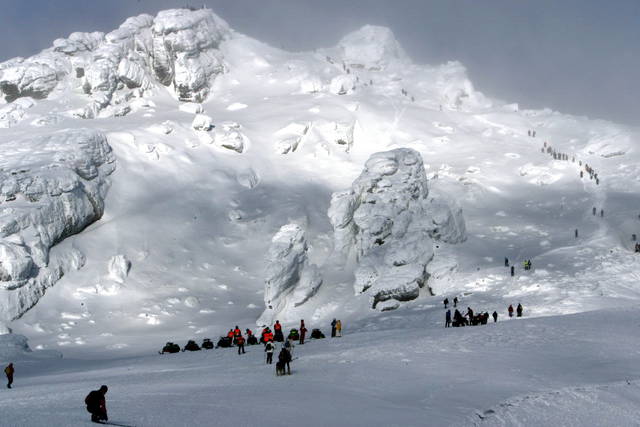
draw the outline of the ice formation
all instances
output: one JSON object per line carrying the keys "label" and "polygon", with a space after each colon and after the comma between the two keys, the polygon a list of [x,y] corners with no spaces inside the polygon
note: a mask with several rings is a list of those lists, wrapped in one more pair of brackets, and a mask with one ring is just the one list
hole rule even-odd
{"label": "ice formation", "polygon": [[273,238],[267,257],[266,277],[264,298],[266,309],[258,321],[257,324],[270,324],[276,315],[286,310],[303,304],[316,293],[322,283],[322,279],[317,267],[309,262],[307,256],[308,248],[303,228],[296,224],[288,224],[280,228]]}
{"label": "ice formation", "polygon": [[[73,33],[66,39],[57,39],[53,46],[30,58],[15,58],[0,64],[0,91],[8,102],[21,97],[46,98],[67,75],[78,80],[85,92],[91,96],[91,102],[84,108],[76,112],[77,117],[92,118],[108,106],[122,102],[122,98],[114,98],[115,93],[120,90],[147,90],[158,84],[172,87],[180,101],[202,102],[208,96],[212,82],[216,76],[224,71],[223,58],[218,46],[230,35],[230,30],[225,22],[207,9],[191,11],[184,9],[172,9],[159,12],[155,18],[145,14],[129,18],[117,29],[109,33]],[[128,114],[127,107],[123,106],[107,114],[118,116]],[[125,98],[134,93],[129,91]]]}
{"label": "ice formation", "polygon": [[46,288],[50,286],[70,268],[79,268],[84,262],[84,257],[76,250],[57,255],[54,260],[50,260],[50,248],[69,236],[81,231],[87,226],[101,217],[104,211],[104,201],[109,185],[108,177],[115,168],[115,159],[105,136],[97,130],[78,129],[60,131],[47,136],[21,140],[8,141],[1,144],[3,156],[0,160],[0,267],[0,319],[6,320],[18,317],[34,304],[43,293]]}
{"label": "ice formation", "polygon": [[404,301],[418,298],[420,288],[424,287],[428,279],[427,266],[434,256],[433,239],[454,243],[464,240],[464,223],[460,209],[452,209],[443,201],[430,199],[427,180],[422,159],[419,153],[411,149],[402,148],[373,154],[366,163],[364,171],[354,182],[350,190],[334,193],[328,214],[335,231],[335,251],[338,256],[345,258],[354,250],[358,263],[356,270],[354,287],[357,294],[366,293],[371,296],[371,304],[374,309],[382,302],[382,309],[397,307],[395,303],[384,303],[389,300]]}

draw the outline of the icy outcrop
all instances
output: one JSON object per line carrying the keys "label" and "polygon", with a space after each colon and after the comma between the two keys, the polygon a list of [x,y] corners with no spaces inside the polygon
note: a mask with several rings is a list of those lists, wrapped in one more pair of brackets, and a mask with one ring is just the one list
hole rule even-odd
{"label": "icy outcrop", "polygon": [[[358,261],[354,286],[356,294],[367,293],[371,298],[372,307],[376,308],[379,303],[390,300],[405,301],[417,298],[428,279],[427,266],[434,256],[433,239],[454,243],[464,240],[465,229],[461,209],[450,207],[446,202],[430,198],[424,166],[420,154],[414,150],[402,148],[373,154],[366,163],[364,171],[354,182],[350,190],[333,194],[328,214],[334,229],[334,251],[337,256],[345,260],[353,251]],[[383,308],[395,307],[394,303],[386,303]]]}
{"label": "icy outcrop", "polygon": [[6,100],[11,102],[20,97],[29,97],[39,99],[47,97],[51,91],[55,89],[58,83],[65,75],[71,71],[70,63],[61,55],[45,51],[42,53],[27,59],[21,58],[16,58],[0,64],[0,91]]}
{"label": "icy outcrop", "polygon": [[[174,9],[160,12],[155,18],[145,14],[129,18],[117,29],[109,33],[73,33],[66,39],[57,39],[51,48],[29,58],[16,58],[0,64],[0,91],[7,101],[11,102],[20,97],[45,98],[66,78],[80,79],[84,91],[91,96],[91,102],[84,108],[74,113],[79,118],[94,118],[111,103],[115,93],[121,90],[146,90],[155,86],[157,82],[174,89],[179,100],[201,102],[208,96],[213,79],[224,70],[222,54],[218,48],[221,42],[230,37],[231,31],[225,22],[207,9],[194,10]],[[107,115],[124,115],[127,108],[123,106],[118,110],[120,114],[111,113]]]}
{"label": "icy outcrop", "polygon": [[370,25],[366,25],[360,29],[347,35],[338,43],[338,47],[341,51],[344,62],[349,65],[355,67],[364,67],[370,69],[381,69],[392,63],[405,62],[409,62],[408,57],[396,39],[393,33],[389,28]]}
{"label": "icy outcrop", "polygon": [[314,123],[314,130],[326,141],[331,144],[334,144],[341,148],[344,152],[349,152],[354,143],[354,133],[357,123],[356,121],[346,121],[342,122],[324,121],[322,120]]}
{"label": "icy outcrop", "polygon": [[281,154],[286,154],[290,152],[295,152],[298,147],[301,143],[304,137],[308,132],[310,127],[310,123],[305,123],[293,122],[274,133],[279,140],[276,144],[276,151]]}
{"label": "icy outcrop", "polygon": [[331,81],[329,87],[329,91],[334,94],[339,95],[347,95],[353,93],[356,89],[356,85],[357,81],[355,76],[351,74],[344,74],[334,77]]}
{"label": "icy outcrop", "polygon": [[83,129],[60,131],[47,136],[23,140],[6,141],[0,144],[3,155],[0,162],[0,291],[0,320],[12,319],[18,317],[36,303],[46,288],[52,285],[70,268],[79,268],[84,262],[84,257],[76,250],[57,255],[54,263],[50,258],[50,248],[69,236],[79,232],[102,216],[104,209],[104,201],[109,185],[108,176],[115,170],[115,158],[105,136],[99,131]]}
{"label": "icy outcrop", "polygon": [[322,279],[317,267],[308,263],[307,252],[308,248],[303,228],[296,224],[287,224],[281,228],[273,238],[267,257],[266,277],[264,297],[266,308],[257,324],[270,324],[276,314],[281,313],[287,309],[302,305],[315,294],[322,283]]}
{"label": "icy outcrop", "polygon": [[489,107],[491,103],[483,94],[475,90],[473,85],[467,75],[466,68],[460,63],[453,60],[442,66],[436,84],[440,88],[442,105],[452,110],[468,111],[472,108],[482,108]]}
{"label": "icy outcrop", "polygon": [[207,115],[203,114],[196,114],[193,120],[192,124],[192,128],[198,131],[210,131],[213,127],[212,118]]}
{"label": "icy outcrop", "polygon": [[242,153],[245,151],[248,139],[241,131],[241,125],[235,122],[228,121],[222,123],[215,128],[214,142],[216,146],[237,152],[238,153]]}
{"label": "icy outcrop", "polygon": [[153,69],[158,80],[165,85],[173,84],[179,99],[186,101],[202,102],[208,95],[212,80],[224,70],[222,59],[222,55],[218,49],[221,42],[230,36],[230,30],[227,24],[208,9],[203,9],[192,11],[181,9],[160,11],[154,21],[152,30],[153,36]]}
{"label": "icy outcrop", "polygon": [[13,126],[23,120],[28,109],[34,106],[34,102],[29,98],[21,98],[0,109],[0,128],[8,128]]}
{"label": "icy outcrop", "polygon": [[131,268],[131,261],[127,259],[125,255],[120,254],[114,256],[109,259],[108,266],[109,276],[115,281],[120,283],[124,283],[128,275]]}

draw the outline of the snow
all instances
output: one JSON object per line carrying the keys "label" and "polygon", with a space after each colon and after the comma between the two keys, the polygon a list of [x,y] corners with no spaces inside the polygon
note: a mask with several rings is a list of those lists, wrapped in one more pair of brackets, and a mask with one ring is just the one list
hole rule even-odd
{"label": "snow", "polygon": [[[545,110],[526,110],[478,92],[458,61],[433,66],[411,63],[389,30],[369,26],[344,38],[337,46],[309,52],[285,52],[236,32],[208,9],[184,9],[134,17],[111,33],[74,33],[34,57],[0,63],[0,262],[0,331],[25,335],[34,349],[61,351],[65,358],[45,361],[20,352],[11,355],[18,371],[15,389],[2,395],[0,411],[12,425],[76,425],[88,420],[80,399],[104,382],[110,385],[109,404],[113,419],[137,425],[230,424],[296,425],[304,421],[305,425],[636,425],[637,375],[638,272],[631,234],[640,234],[640,161],[637,148],[639,129]],[[298,326],[301,319],[327,333],[330,320],[338,317],[345,326],[345,336],[295,347],[294,376],[276,379],[257,346],[241,357],[232,350],[159,356],[155,354],[168,339],[184,345],[187,339],[216,338],[234,325],[253,326],[264,311],[267,281],[275,278],[285,304],[275,314],[287,329]],[[497,325],[444,330],[443,296],[459,296],[462,306],[501,314]],[[526,317],[507,321],[505,307],[522,301]],[[544,141],[577,160],[557,160],[542,151]],[[304,238],[277,240],[271,239],[294,223]],[[293,402],[300,408],[265,420],[264,412]],[[212,118],[210,131],[192,128],[198,113]],[[598,172],[599,184],[585,172],[585,163]],[[503,265],[504,256],[516,267],[514,278]],[[281,245],[283,255],[269,256],[271,245]],[[523,260],[532,259],[533,271],[522,270]],[[604,209],[604,217],[591,215],[592,208]]]}

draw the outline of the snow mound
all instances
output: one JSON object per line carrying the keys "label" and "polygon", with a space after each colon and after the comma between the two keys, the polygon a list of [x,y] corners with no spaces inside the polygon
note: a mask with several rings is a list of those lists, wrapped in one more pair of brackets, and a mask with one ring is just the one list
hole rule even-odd
{"label": "snow mound", "polygon": [[222,123],[217,127],[215,129],[214,141],[216,146],[239,153],[243,153],[246,149],[248,141],[248,138],[240,131],[241,125],[235,122],[228,121]]}
{"label": "snow mound", "polygon": [[60,257],[58,265],[50,265],[50,248],[67,237],[77,233],[101,217],[104,211],[104,201],[109,185],[108,176],[115,170],[115,159],[104,135],[96,130],[79,129],[60,131],[44,137],[3,142],[2,147],[3,156],[0,160],[0,198],[2,202],[0,216],[0,319],[15,319],[36,303],[46,287],[50,286],[65,272],[62,266],[79,268],[84,262],[83,256],[76,251]]}
{"label": "snow mound", "polygon": [[322,283],[322,279],[316,266],[308,263],[307,252],[308,248],[304,231],[298,224],[288,224],[280,228],[273,238],[267,257],[266,277],[264,298],[266,309],[257,321],[257,325],[270,324],[280,314],[291,308],[302,305],[315,294]]}
{"label": "snow mound", "polygon": [[[364,171],[354,182],[351,189],[333,194],[328,215],[334,228],[334,246],[337,256],[345,260],[354,251],[359,264],[356,269],[354,287],[357,294],[367,293],[371,298],[372,308],[387,300],[407,301],[418,297],[420,289],[426,284],[428,276],[426,266],[434,257],[432,238],[454,243],[464,240],[464,222],[460,208],[451,209],[446,202],[429,199],[428,184],[422,159],[419,153],[411,149],[402,148],[373,154],[366,163]],[[386,310],[394,308],[396,304],[386,304],[381,307]]]}
{"label": "snow mound", "polygon": [[368,68],[370,69],[383,68],[391,63],[404,62],[409,62],[408,57],[396,39],[392,31],[388,28],[379,26],[365,25],[360,29],[347,35],[338,43],[338,47],[341,51],[343,60],[351,66]]}

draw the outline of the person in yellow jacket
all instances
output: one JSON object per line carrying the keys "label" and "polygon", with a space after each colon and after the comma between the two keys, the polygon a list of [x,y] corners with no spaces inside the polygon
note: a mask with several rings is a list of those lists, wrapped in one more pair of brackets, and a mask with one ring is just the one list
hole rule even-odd
{"label": "person in yellow jacket", "polygon": [[7,377],[8,381],[7,388],[12,388],[11,386],[13,382],[13,377],[15,370],[13,366],[13,363],[9,363],[9,365],[5,367],[4,371]]}
{"label": "person in yellow jacket", "polygon": [[341,320],[337,320],[336,325],[336,336],[340,337],[342,336],[341,333],[342,326],[341,325]]}

